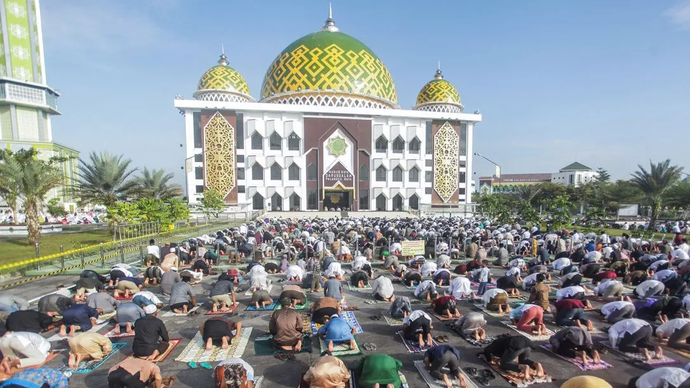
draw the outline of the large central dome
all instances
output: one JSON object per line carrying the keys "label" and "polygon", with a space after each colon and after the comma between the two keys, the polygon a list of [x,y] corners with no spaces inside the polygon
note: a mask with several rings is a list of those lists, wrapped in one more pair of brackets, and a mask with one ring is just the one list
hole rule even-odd
{"label": "large central dome", "polygon": [[282,103],[287,104],[376,108],[398,108],[395,84],[387,68],[371,49],[358,40],[339,31],[330,15],[323,29],[305,36],[295,41],[283,50],[272,63],[267,71],[262,85],[261,94],[262,102]]}

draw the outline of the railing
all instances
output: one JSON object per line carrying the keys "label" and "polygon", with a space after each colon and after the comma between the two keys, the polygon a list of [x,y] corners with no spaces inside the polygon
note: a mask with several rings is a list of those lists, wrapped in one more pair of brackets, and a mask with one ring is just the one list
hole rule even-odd
{"label": "railing", "polygon": [[153,239],[158,242],[176,242],[183,239],[194,237],[228,227],[236,226],[249,220],[245,218],[230,218],[219,222],[183,227],[172,230],[140,236],[83,247],[45,256],[20,261],[0,266],[0,274],[23,272],[29,270],[54,269],[56,273],[100,262],[105,268],[105,261],[119,256],[123,262],[127,253],[140,251],[142,255],[149,240]]}

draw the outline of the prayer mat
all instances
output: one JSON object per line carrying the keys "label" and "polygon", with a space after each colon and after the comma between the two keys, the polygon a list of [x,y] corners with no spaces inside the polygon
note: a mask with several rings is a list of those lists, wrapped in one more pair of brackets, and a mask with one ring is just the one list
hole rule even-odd
{"label": "prayer mat", "polygon": [[[305,310],[307,306],[309,303],[308,297],[307,297],[304,304],[302,305],[295,305],[297,306],[293,308],[296,310]],[[277,303],[275,309],[276,310],[280,310],[282,307],[280,303]]]}
{"label": "prayer mat", "polygon": [[132,294],[131,293],[129,297],[125,297],[120,295],[114,298],[115,299],[119,301],[131,301],[133,299],[134,295]]}
{"label": "prayer mat", "polygon": [[590,362],[585,366],[580,358],[572,358],[566,357],[557,353],[552,350],[552,345],[548,344],[542,344],[541,347],[546,350],[550,352],[560,358],[578,367],[581,371],[602,370],[612,368],[614,367],[602,359],[600,363],[595,364],[593,360],[589,357],[588,358]]}
{"label": "prayer mat", "polygon": [[[332,355],[338,357],[356,356],[362,354],[358,341],[355,339],[356,346],[355,349],[350,349],[350,344],[349,340],[339,343],[334,343]],[[327,344],[325,340],[319,336],[319,343],[321,352],[326,351],[328,348]]]}
{"label": "prayer mat", "polygon": [[118,352],[122,348],[127,344],[125,343],[112,343],[112,351],[101,360],[97,361],[93,360],[80,363],[76,369],[70,368],[66,365],[60,368],[59,370],[64,372],[68,371],[72,373],[78,373],[82,374],[89,373],[103,364],[111,357]]}
{"label": "prayer mat", "polygon": [[[595,327],[594,328],[592,331],[588,331],[590,335],[605,335],[606,333]],[[558,328],[563,329],[570,327],[568,326],[559,325],[554,321],[556,320],[549,320],[551,321],[546,321],[546,323],[551,324],[558,327]]]}
{"label": "prayer mat", "polygon": [[410,286],[406,285],[405,284],[405,288],[409,290],[415,290],[417,287],[417,285]]}
{"label": "prayer mat", "polygon": [[230,306],[229,310],[223,311],[222,312],[219,308],[218,311],[214,312],[211,310],[210,310],[204,314],[207,315],[221,315],[230,314],[234,312],[238,308],[239,304],[238,302],[237,304]]}
{"label": "prayer mat", "polygon": [[[446,384],[442,381],[437,379],[430,375],[429,371],[425,367],[423,359],[414,361],[414,365],[417,369],[424,380],[430,388],[446,388]],[[463,375],[467,384],[467,388],[479,388],[461,368],[460,371]],[[453,387],[461,387],[459,379],[453,378],[449,378],[451,382]],[[449,375],[450,371],[446,368],[442,368],[442,373]]]}
{"label": "prayer mat", "polygon": [[348,281],[348,287],[350,291],[359,292],[364,292],[373,290],[372,286],[370,284],[366,284],[365,286],[361,288],[354,286],[350,283]]}
{"label": "prayer mat", "polygon": [[552,377],[548,375],[541,377],[532,376],[532,380],[527,381],[523,378],[519,376],[517,372],[507,371],[501,368],[499,364],[493,364],[489,362],[481,355],[478,357],[483,360],[493,370],[507,381],[513,385],[519,388],[526,387],[530,385],[542,383],[549,383],[553,381]]}
{"label": "prayer mat", "polygon": [[681,349],[673,348],[667,345],[667,339],[663,339],[660,343],[654,336],[652,341],[654,344],[658,344],[660,345],[665,349],[682,356],[690,359],[690,351],[688,351]]}
{"label": "prayer mat", "polygon": [[22,368],[16,368],[16,367],[12,369],[11,373],[8,374],[0,371],[0,381],[8,380],[17,372],[25,369],[34,368],[39,368],[43,366],[59,355],[63,351],[51,351],[44,362],[38,365],[35,365]]}
{"label": "prayer mat", "polygon": [[[486,289],[496,288],[496,283],[487,283]],[[471,280],[470,282],[471,286],[478,287],[479,285],[479,283]]]}
{"label": "prayer mat", "polygon": [[[176,339],[170,339],[168,348],[167,349],[164,353],[159,355],[156,359],[150,361],[156,363],[161,362],[168,358],[168,357],[172,352],[179,344],[181,341],[180,337]],[[123,361],[134,357],[133,353],[124,360]]]}
{"label": "prayer mat", "polygon": [[[69,337],[69,335],[65,336],[65,337],[60,336],[59,332],[48,338],[48,341],[55,341],[68,340],[73,337]],[[108,324],[107,322],[103,322],[105,323],[95,325],[90,329],[86,332],[97,332]],[[75,335],[82,332],[81,331],[77,331]],[[68,335],[70,330],[67,330]]]}
{"label": "prayer mat", "polygon": [[[363,330],[361,326],[355,316],[354,311],[345,311],[340,314],[343,319],[344,317],[351,326],[356,328],[356,334],[362,334]],[[315,322],[311,322],[311,330],[313,334],[316,334],[323,325]]]}
{"label": "prayer mat", "polygon": [[[419,347],[419,343],[415,341],[409,341],[406,339],[404,337],[403,331],[398,331],[397,333],[402,340],[404,345],[407,349],[409,353],[419,353],[425,351],[429,349],[430,348],[426,346],[422,347]],[[432,337],[432,347],[434,346],[438,346],[438,343]]]}
{"label": "prayer mat", "polygon": [[461,314],[460,318],[451,317],[448,317],[437,314],[433,308],[428,308],[427,307],[426,312],[433,316],[437,319],[442,322],[456,321],[456,320],[461,318],[462,316]]}
{"label": "prayer mat", "polygon": [[367,304],[372,305],[376,304],[380,304],[391,303],[390,301],[370,300],[365,300],[364,303]]}
{"label": "prayer mat", "polygon": [[508,316],[508,315],[509,314],[504,312],[500,314],[496,311],[491,311],[484,307],[483,304],[473,304],[474,307],[490,316],[498,318],[504,318]]}
{"label": "prayer mat", "polygon": [[62,319],[58,319],[60,320],[55,321],[45,329],[41,332],[44,333],[45,333],[53,330],[60,327],[61,326],[63,322]]}
{"label": "prayer mat", "polygon": [[240,333],[235,336],[227,349],[223,349],[219,346],[213,346],[211,350],[206,350],[205,343],[199,331],[176,359],[174,361],[189,362],[207,362],[222,361],[228,358],[235,357],[242,357],[249,341],[250,336],[253,329],[252,327],[243,327]]}
{"label": "prayer mat", "polygon": [[403,322],[403,318],[395,318],[390,315],[389,311],[385,311],[380,315],[382,315],[384,319],[389,326],[402,326]]}
{"label": "prayer mat", "polygon": [[[355,372],[351,370],[351,376],[348,388],[360,388],[356,380]],[[401,384],[400,388],[409,388],[409,385],[407,381],[405,376],[399,371],[398,370],[399,377],[401,381]]]}
{"label": "prayer mat", "polygon": [[121,333],[116,335],[115,330],[116,329],[112,329],[103,335],[107,336],[105,337],[112,338],[123,338],[134,337],[136,333],[132,332],[132,334],[128,334],[125,329],[121,329]]}
{"label": "prayer mat", "polygon": [[[244,295],[247,296],[251,297],[253,294],[251,287],[246,291],[245,291]],[[271,289],[272,291],[273,286],[271,283],[266,290],[270,295]]]}
{"label": "prayer mat", "polygon": [[510,321],[501,321],[502,324],[509,327],[515,331],[533,341],[549,341],[550,337],[555,334],[552,330],[547,328],[547,335],[537,335],[529,333],[523,331],[518,329],[516,325],[515,325]]}
{"label": "prayer mat", "polygon": [[631,353],[623,352],[619,350],[612,347],[608,339],[600,339],[595,341],[595,343],[598,343],[606,347],[612,351],[632,361],[638,361],[643,363],[653,368],[655,367],[662,366],[670,365],[681,364],[681,362],[672,359],[664,355],[662,359],[658,359],[654,358],[655,354],[654,350],[649,352],[652,356],[652,360],[648,361],[646,359],[642,354],[638,353]]}
{"label": "prayer mat", "polygon": [[[299,353],[294,351],[289,351],[277,348],[274,347],[272,341],[273,336],[269,334],[264,335],[254,339],[254,348],[256,356],[262,356],[273,355],[279,353]],[[312,341],[310,336],[303,336],[302,343],[302,347],[300,353],[312,353]]]}
{"label": "prayer mat", "polygon": [[274,300],[271,304],[263,308],[259,307],[260,308],[256,308],[253,304],[249,306],[244,310],[247,311],[271,311],[275,309],[277,303],[278,302]]}
{"label": "prayer mat", "polygon": [[464,335],[460,329],[454,325],[452,323],[450,326],[451,330],[457,334],[467,342],[475,346],[481,347],[490,343],[496,338],[492,336],[485,336],[487,337],[483,340],[475,340],[473,336],[468,337]]}
{"label": "prayer mat", "polygon": [[171,310],[163,314],[162,317],[186,317],[193,312],[197,311],[201,306],[201,304],[198,304],[198,305],[190,310],[187,311],[189,312],[185,314],[183,313],[176,313]]}
{"label": "prayer mat", "polygon": [[300,313],[302,319],[303,325],[302,335],[312,335],[316,333],[313,329],[310,315],[304,312]]}

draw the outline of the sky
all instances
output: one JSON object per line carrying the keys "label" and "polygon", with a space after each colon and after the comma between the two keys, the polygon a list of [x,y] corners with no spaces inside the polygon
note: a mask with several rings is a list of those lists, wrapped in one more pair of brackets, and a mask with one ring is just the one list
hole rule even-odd
{"label": "sky", "polygon": [[[668,159],[690,171],[687,137],[690,123],[690,0],[551,0],[513,1],[505,0],[391,1],[334,0],[333,15],[340,30],[364,42],[383,60],[394,78],[401,107],[411,108],[421,87],[432,78],[439,60],[446,79],[459,89],[466,112],[482,111],[483,121],[475,127],[474,149],[502,166],[503,173],[555,172],[576,160],[592,168],[605,167],[615,179],[628,179],[637,166]],[[60,92],[60,115],[52,119],[54,141],[79,149],[83,160],[91,151],[124,154],[136,167],[161,168],[175,173],[177,183],[182,183],[184,120],[172,104],[176,94],[190,99],[202,74],[216,63],[223,45],[231,66],[243,75],[257,101],[263,77],[270,63],[290,42],[321,28],[327,15],[328,2],[324,1],[96,0],[41,0],[48,84]],[[493,173],[494,166],[478,157],[475,162],[475,177]]]}

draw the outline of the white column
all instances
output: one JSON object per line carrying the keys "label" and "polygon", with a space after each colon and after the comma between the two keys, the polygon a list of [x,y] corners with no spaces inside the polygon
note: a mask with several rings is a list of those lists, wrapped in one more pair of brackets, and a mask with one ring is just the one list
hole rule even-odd
{"label": "white column", "polygon": [[465,193],[466,203],[472,203],[472,184],[470,184],[474,181],[473,164],[473,135],[474,123],[468,122],[466,126],[467,133],[466,136],[466,151],[467,156],[466,165],[466,175],[465,186],[466,188]]}
{"label": "white column", "polygon": [[[194,160],[195,148],[194,139],[193,112],[190,110],[185,110],[185,153],[184,169],[186,188],[186,192],[188,196],[188,203],[192,204],[196,203],[195,196],[196,191],[195,178],[195,168],[196,164]],[[187,165],[192,165],[191,171],[188,171]],[[191,160],[186,159],[191,157]]]}

